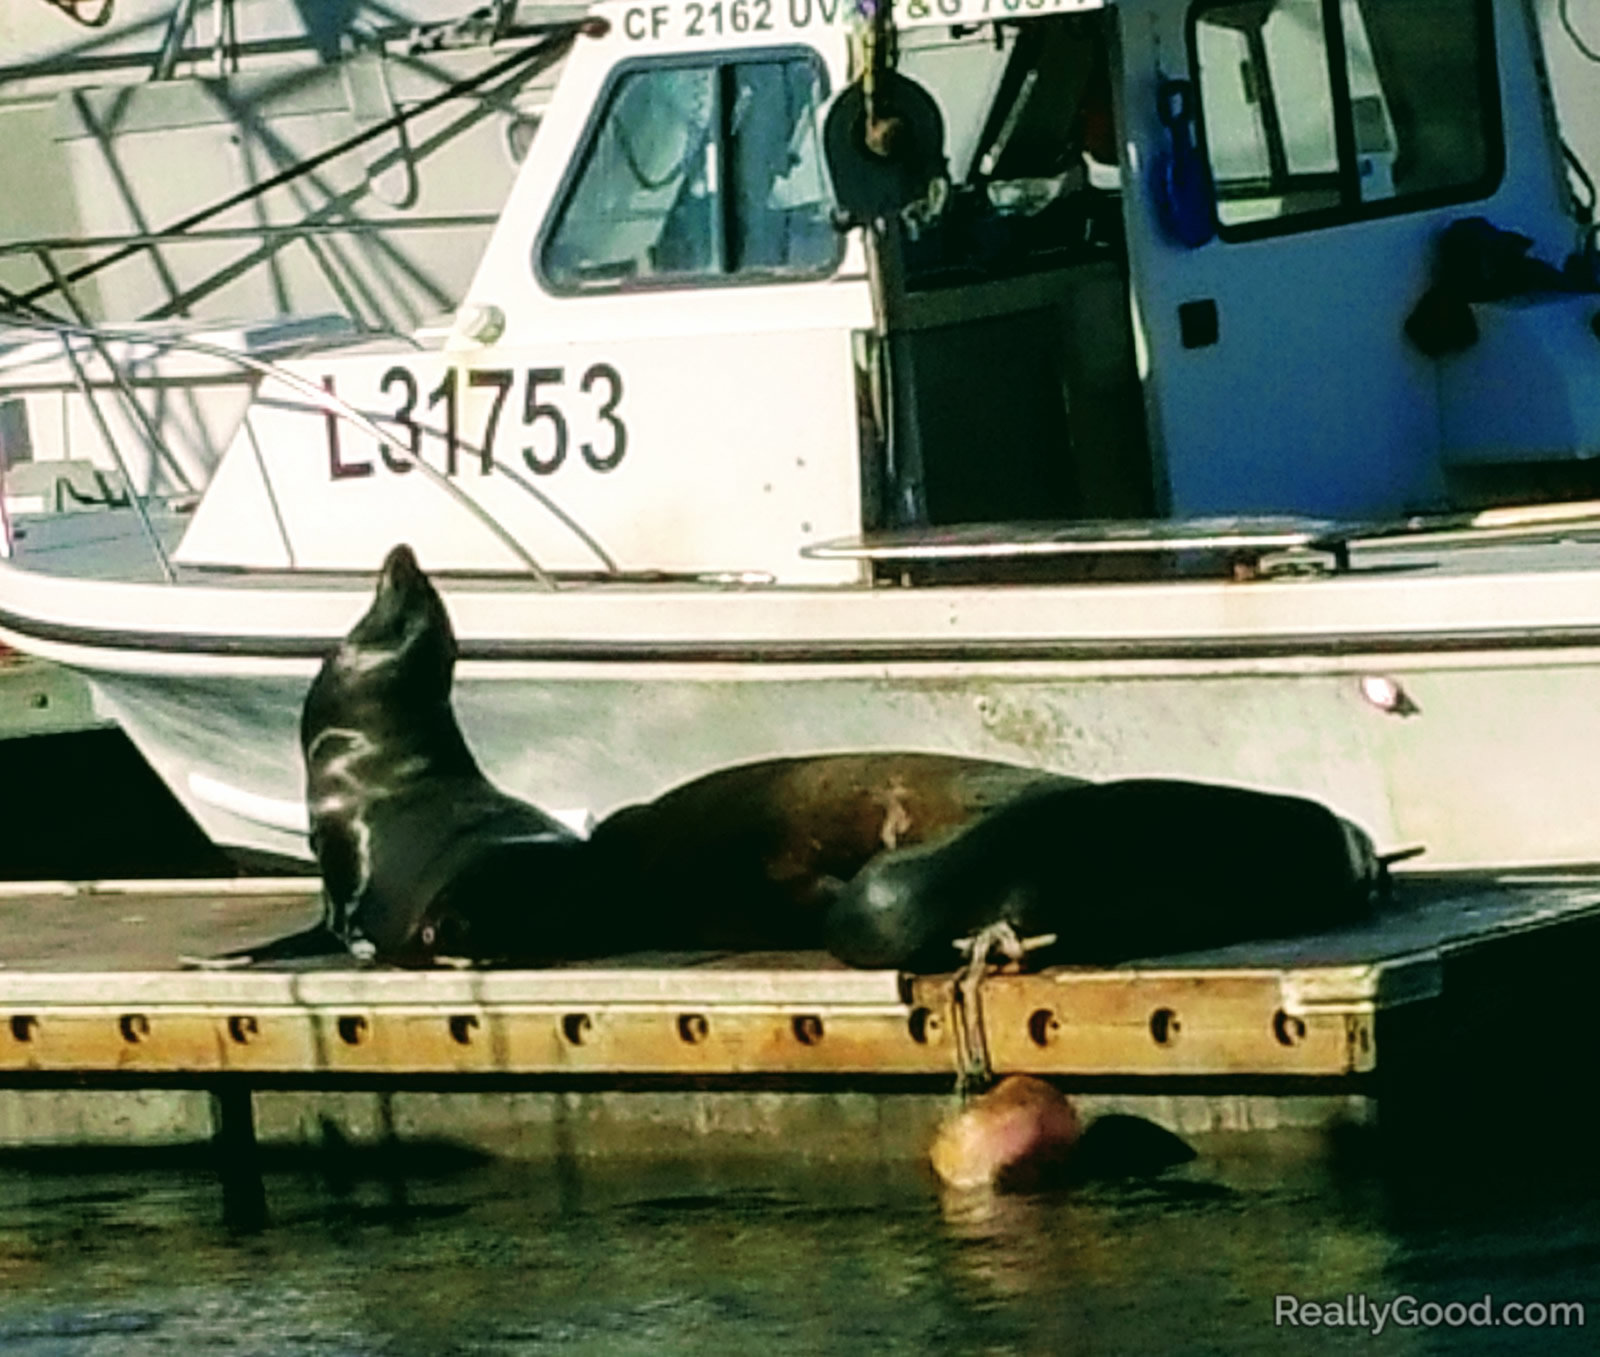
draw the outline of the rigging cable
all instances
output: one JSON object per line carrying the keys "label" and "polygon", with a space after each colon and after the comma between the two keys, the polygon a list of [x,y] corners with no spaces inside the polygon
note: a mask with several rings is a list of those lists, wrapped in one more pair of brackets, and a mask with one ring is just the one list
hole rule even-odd
{"label": "rigging cable", "polygon": [[1600,51],[1589,44],[1579,32],[1570,12],[1571,0],[1559,0],[1558,9],[1560,20],[1568,37],[1575,47],[1590,61],[1600,63]]}

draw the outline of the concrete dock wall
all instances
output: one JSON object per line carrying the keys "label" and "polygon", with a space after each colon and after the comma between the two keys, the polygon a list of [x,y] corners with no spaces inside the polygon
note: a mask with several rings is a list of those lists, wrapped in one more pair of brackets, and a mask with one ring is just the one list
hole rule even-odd
{"label": "concrete dock wall", "polygon": [[[952,1092],[656,1090],[439,1092],[256,1090],[252,1099],[257,1140],[264,1146],[314,1148],[332,1145],[447,1144],[511,1160],[624,1156],[635,1158],[679,1157],[689,1152],[723,1155],[776,1153],[819,1162],[865,1162],[921,1158],[936,1123],[956,1102]],[[73,1089],[0,1089],[0,1148],[157,1147],[210,1142],[219,1128],[214,1098],[204,1089]],[[1084,1113],[1133,1112],[1183,1135],[1329,1128],[1374,1121],[1374,1101],[1360,1094],[1088,1094],[1073,1096]]]}

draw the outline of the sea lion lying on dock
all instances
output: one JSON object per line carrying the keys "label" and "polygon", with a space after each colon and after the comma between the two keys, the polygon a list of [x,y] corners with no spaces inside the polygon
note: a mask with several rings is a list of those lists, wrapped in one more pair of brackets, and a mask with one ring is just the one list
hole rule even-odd
{"label": "sea lion lying on dock", "polygon": [[940,841],[1018,797],[1048,788],[1079,785],[1079,780],[1017,765],[934,753],[874,752],[779,758],[721,769],[672,789],[649,803],[622,808],[597,825],[590,842],[596,889],[607,898],[650,899],[654,923],[638,946],[723,948],[736,950],[821,949],[824,945],[823,921],[828,904],[869,861],[895,848]]}
{"label": "sea lion lying on dock", "polygon": [[493,787],[472,757],[449,703],[457,646],[446,607],[406,546],[386,557],[372,605],[313,680],[300,722],[313,846],[324,880],[325,920],[315,928],[248,953],[258,961],[341,951],[411,966],[445,958],[537,964],[627,951],[822,948],[857,966],[943,971],[957,964],[951,942],[994,922],[1060,938],[1045,960],[1098,963],[1327,927],[1362,917],[1384,884],[1385,871],[1362,832],[1313,801],[1203,784],[1155,781],[1091,784],[1015,765],[938,754],[888,752],[773,759],[720,770],[608,817],[585,842],[542,811]]}
{"label": "sea lion lying on dock", "polygon": [[837,957],[859,967],[949,971],[959,962],[952,943],[995,923],[1008,923],[1019,937],[1055,934],[1057,941],[1038,955],[1042,963],[1109,965],[1135,958],[1330,929],[1366,918],[1386,892],[1387,871],[1365,832],[1314,801],[1226,786],[1149,778],[1036,791],[991,814],[946,843],[888,854],[865,866],[827,911],[826,946]]}

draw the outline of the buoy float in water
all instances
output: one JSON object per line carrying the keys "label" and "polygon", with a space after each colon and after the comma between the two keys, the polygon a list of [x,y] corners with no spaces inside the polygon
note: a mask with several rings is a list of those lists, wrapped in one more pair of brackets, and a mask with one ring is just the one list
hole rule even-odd
{"label": "buoy float in water", "polygon": [[1012,1075],[968,1103],[941,1123],[929,1155],[936,1173],[947,1186],[960,1189],[989,1187],[1026,1188],[1035,1184],[1050,1170],[1061,1166],[1082,1136],[1082,1124],[1070,1101],[1049,1083],[1031,1076]]}

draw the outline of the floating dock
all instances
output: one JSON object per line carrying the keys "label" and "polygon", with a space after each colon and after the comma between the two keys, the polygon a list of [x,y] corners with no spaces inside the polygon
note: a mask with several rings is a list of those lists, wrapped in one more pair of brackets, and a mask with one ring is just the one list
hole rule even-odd
{"label": "floating dock", "polygon": [[176,1142],[225,1136],[281,1140],[447,1139],[537,1156],[575,1141],[592,1153],[680,1145],[680,1132],[734,1147],[776,1139],[844,1155],[920,1154],[923,1129],[949,1104],[964,1070],[1052,1078],[1091,1109],[1136,1110],[1181,1132],[1370,1122],[1431,1101],[1456,1081],[1579,1097],[1594,1073],[1586,995],[1600,950],[1600,874],[1407,880],[1394,908],[1360,929],[1102,968],[919,977],[850,970],[822,954],[642,954],[542,970],[398,970],[323,963],[281,969],[205,970],[181,964],[292,931],[317,917],[316,881],[286,879],[0,886],[0,1146]]}

